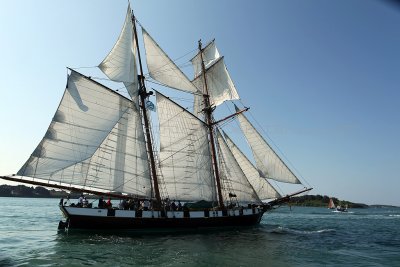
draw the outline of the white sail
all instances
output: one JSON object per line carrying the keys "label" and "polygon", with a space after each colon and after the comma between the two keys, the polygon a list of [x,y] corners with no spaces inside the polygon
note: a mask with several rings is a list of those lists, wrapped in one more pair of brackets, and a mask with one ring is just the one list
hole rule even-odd
{"label": "white sail", "polygon": [[231,151],[229,149],[226,143],[221,134],[217,131],[217,137],[220,153],[219,157],[220,165],[220,169],[221,179],[223,183],[223,191],[225,195],[223,199],[229,199],[229,195],[232,194],[236,195],[238,201],[241,202],[261,202],[261,201],[254,189],[247,179],[246,175],[243,172]]}
{"label": "white sail", "polygon": [[214,40],[207,44],[202,51],[202,56],[201,58],[200,52],[194,57],[191,60],[194,70],[194,77],[197,77],[202,71],[202,57],[204,62],[205,68],[207,68],[213,64],[214,62],[220,58],[220,55],[218,50],[215,44]]}
{"label": "white sail", "polygon": [[86,77],[72,70],[69,77],[66,90],[54,117],[44,137],[27,162],[17,174],[71,185],[133,194],[150,196],[150,180],[144,136],[138,111],[131,101]]}
{"label": "white sail", "polygon": [[99,67],[106,76],[112,80],[118,82],[124,82],[125,85],[131,97],[135,97],[137,94],[138,82],[136,58],[136,45],[134,39],[134,34],[132,21],[131,16],[131,10],[129,6],[128,7],[125,22],[120,35],[117,41],[114,46],[110,52],[100,64]]}
{"label": "white sail", "polygon": [[197,90],[186,76],[167,55],[158,45],[154,40],[147,32],[143,27],[142,29],[144,44],[146,51],[146,58],[148,70],[151,77],[155,80],[169,87],[180,90],[190,92],[196,92]]}
{"label": "white sail", "polygon": [[[237,116],[240,123],[240,126],[253,152],[255,160],[256,166],[261,176],[265,178],[269,178],[277,181],[296,184],[301,183],[298,179],[293,173],[274,151],[257,131],[253,126],[242,113]],[[236,111],[240,110],[235,106]]]}
{"label": "white sail", "polygon": [[[233,83],[228,72],[223,60],[223,57],[221,57],[206,69],[206,77],[208,93],[210,94],[211,104],[216,106],[221,104],[227,100],[232,100],[239,99],[239,96]],[[201,72],[192,82],[200,92],[205,93],[204,77]]]}
{"label": "white sail", "polygon": [[157,105],[160,127],[160,164],[165,184],[168,194],[171,199],[187,200],[206,200],[210,201],[215,199],[215,186],[211,164],[211,156],[209,146],[207,127],[203,122],[183,108],[157,92]]}
{"label": "white sail", "polygon": [[242,169],[248,180],[253,187],[260,199],[266,199],[277,198],[282,197],[271,184],[264,178],[260,177],[259,173],[255,167],[243,153],[234,143],[225,132],[224,136],[228,146],[234,156],[240,167]]}

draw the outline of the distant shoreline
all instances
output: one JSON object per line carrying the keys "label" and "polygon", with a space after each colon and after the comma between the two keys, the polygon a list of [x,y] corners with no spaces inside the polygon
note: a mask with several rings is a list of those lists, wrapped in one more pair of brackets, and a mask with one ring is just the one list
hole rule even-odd
{"label": "distant shoreline", "polygon": [[[12,197],[35,198],[66,198],[69,194],[71,199],[76,199],[80,197],[80,192],[69,192],[51,189],[50,191],[44,187],[39,186],[35,187],[32,186],[30,187],[23,185],[18,185],[14,186],[10,185],[0,185],[0,197]],[[290,202],[284,205],[293,206],[318,207],[327,207],[330,199],[328,196],[314,195],[303,195],[305,196],[293,197]],[[361,203],[355,203],[348,201],[342,200],[332,197],[333,200],[336,205],[346,205],[350,208],[374,208],[393,207],[397,206],[379,204],[369,205]],[[97,198],[94,195],[93,198]]]}

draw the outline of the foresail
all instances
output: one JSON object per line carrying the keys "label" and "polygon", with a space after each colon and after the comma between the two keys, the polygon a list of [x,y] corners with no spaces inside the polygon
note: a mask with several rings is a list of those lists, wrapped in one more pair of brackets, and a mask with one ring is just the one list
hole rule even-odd
{"label": "foresail", "polygon": [[151,187],[144,136],[138,111],[131,101],[88,78],[72,70],[68,78],[67,86],[60,104],[44,137],[23,167],[19,170],[18,175],[28,176],[70,185],[102,190],[119,192],[145,196],[150,196]]}
{"label": "foresail", "polygon": [[147,32],[143,27],[142,29],[143,37],[146,54],[146,58],[148,70],[151,77],[155,80],[169,87],[180,90],[190,92],[196,92],[197,90],[186,76],[172,60],[168,56],[159,46],[154,40]]}
{"label": "foresail", "polygon": [[131,16],[131,10],[128,6],[125,22],[120,35],[117,41],[114,46],[110,52],[102,62],[98,66],[107,77],[112,80],[118,82],[124,82],[125,85],[131,97],[136,97],[137,93],[138,83],[137,69],[136,58],[136,47],[134,37],[133,26]]}
{"label": "foresail", "polygon": [[[255,160],[256,166],[261,176],[265,178],[269,178],[277,181],[296,184],[301,183],[298,179],[293,173],[268,144],[247,119],[242,113],[237,116],[240,123],[240,126],[253,152]],[[240,110],[235,106],[236,111]]]}
{"label": "foresail", "polygon": [[217,131],[217,137],[219,149],[221,153],[219,158],[220,164],[220,168],[221,178],[223,185],[223,189],[224,199],[229,199],[229,195],[236,195],[238,202],[261,202],[259,197],[243,172],[231,151],[229,149],[226,143],[221,134]]}
{"label": "foresail", "polygon": [[[208,92],[211,100],[211,104],[216,106],[221,104],[227,100],[235,100],[240,98],[233,83],[227,70],[222,57],[219,59],[206,69],[206,76]],[[199,74],[192,82],[200,92],[205,93],[204,79],[203,74]]]}
{"label": "foresail", "polygon": [[260,199],[268,199],[277,198],[282,197],[271,184],[264,178],[260,177],[259,173],[255,167],[243,153],[234,143],[225,132],[224,136],[228,146],[234,156],[240,167],[246,176],[248,180],[253,187]]}
{"label": "foresail", "polygon": [[168,194],[171,199],[182,200],[205,200],[210,201],[215,199],[215,183],[211,166],[211,158],[208,140],[207,126],[201,121],[182,107],[173,102],[161,94],[157,92],[157,105],[160,127],[160,162],[161,170]]}

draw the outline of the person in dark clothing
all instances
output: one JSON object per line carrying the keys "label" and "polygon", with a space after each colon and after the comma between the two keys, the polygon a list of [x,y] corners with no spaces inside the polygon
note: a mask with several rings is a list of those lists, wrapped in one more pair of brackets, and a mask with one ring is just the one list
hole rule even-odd
{"label": "person in dark clothing", "polygon": [[176,211],[177,206],[176,205],[175,201],[176,200],[172,201],[171,205],[171,209],[172,211]]}
{"label": "person in dark clothing", "polygon": [[99,203],[98,204],[98,208],[104,208],[105,207],[105,203],[103,197],[104,196],[101,196],[98,201]]}

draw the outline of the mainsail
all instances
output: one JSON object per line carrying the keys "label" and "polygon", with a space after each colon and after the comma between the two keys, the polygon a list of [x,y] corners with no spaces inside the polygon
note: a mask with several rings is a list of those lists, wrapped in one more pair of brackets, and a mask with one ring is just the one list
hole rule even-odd
{"label": "mainsail", "polygon": [[143,132],[138,111],[131,101],[86,77],[72,70],[62,100],[44,137],[23,167],[19,170],[18,175],[28,176],[55,182],[110,191],[115,191],[139,195],[150,196],[150,180]]}
{"label": "mainsail", "polygon": [[[240,126],[253,152],[257,169],[262,177],[271,179],[282,182],[298,184],[301,182],[298,179],[293,173],[275,152],[242,113],[238,115],[238,119],[240,123]],[[235,106],[236,111],[240,110]]]}
{"label": "mainsail", "polygon": [[169,197],[174,199],[189,200],[214,200],[215,194],[215,185],[211,165],[211,158],[208,140],[207,125],[185,109],[168,99],[160,93],[157,93],[157,105],[160,127],[160,164],[165,184]]}

